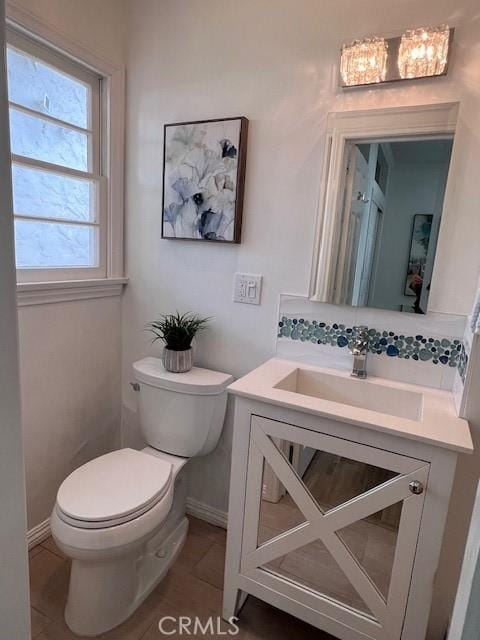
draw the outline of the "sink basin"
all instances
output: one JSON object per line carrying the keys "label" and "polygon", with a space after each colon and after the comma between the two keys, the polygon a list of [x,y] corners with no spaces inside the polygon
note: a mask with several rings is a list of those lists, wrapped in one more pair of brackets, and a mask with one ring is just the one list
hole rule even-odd
{"label": "sink basin", "polygon": [[451,391],[436,389],[373,376],[363,380],[352,378],[348,371],[331,369],[292,360],[272,358],[230,385],[228,389],[230,394],[256,402],[255,413],[262,417],[268,414],[268,406],[276,407],[274,420],[282,420],[282,406],[289,411],[285,415],[285,422],[297,423],[293,412],[300,412],[308,429],[309,416],[320,416],[328,429],[328,421],[334,421],[339,424],[378,431],[460,452],[471,453],[473,448],[468,422],[458,416],[454,397]]}
{"label": "sink basin", "polygon": [[363,380],[307,369],[297,368],[277,383],[274,388],[337,403],[416,421],[421,420],[423,403],[423,394],[412,391],[375,383],[368,380]]}

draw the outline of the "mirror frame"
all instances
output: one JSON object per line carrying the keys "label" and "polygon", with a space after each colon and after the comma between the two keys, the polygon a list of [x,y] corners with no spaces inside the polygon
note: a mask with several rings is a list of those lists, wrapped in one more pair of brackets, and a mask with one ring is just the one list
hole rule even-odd
{"label": "mirror frame", "polygon": [[[459,105],[458,101],[425,105],[329,113],[327,120],[327,127],[321,187],[317,216],[314,248],[310,281],[309,296],[312,301],[335,304],[336,255],[338,251],[345,182],[348,144],[358,142],[380,142],[387,140],[429,139],[455,134]],[[435,285],[435,269],[432,279],[432,289]]]}

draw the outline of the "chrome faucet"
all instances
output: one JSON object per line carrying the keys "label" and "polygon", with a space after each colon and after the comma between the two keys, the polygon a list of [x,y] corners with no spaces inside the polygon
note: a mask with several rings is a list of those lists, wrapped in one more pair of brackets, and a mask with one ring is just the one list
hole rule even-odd
{"label": "chrome faucet", "polygon": [[353,356],[353,367],[351,376],[363,379],[367,378],[366,363],[369,342],[368,331],[368,327],[364,326],[358,326],[353,328],[354,334],[350,349]]}

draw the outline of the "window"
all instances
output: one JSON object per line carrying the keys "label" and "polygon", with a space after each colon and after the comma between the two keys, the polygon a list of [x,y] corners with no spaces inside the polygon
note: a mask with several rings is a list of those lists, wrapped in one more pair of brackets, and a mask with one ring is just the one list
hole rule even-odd
{"label": "window", "polygon": [[97,278],[106,277],[106,253],[107,185],[102,169],[101,100],[102,78],[63,55],[10,29],[8,35],[7,58],[14,216],[17,270],[19,282]]}

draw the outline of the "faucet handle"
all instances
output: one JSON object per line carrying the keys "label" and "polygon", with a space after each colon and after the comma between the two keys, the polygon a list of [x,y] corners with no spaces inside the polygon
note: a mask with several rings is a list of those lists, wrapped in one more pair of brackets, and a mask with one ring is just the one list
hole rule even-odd
{"label": "faucet handle", "polygon": [[354,334],[359,336],[363,336],[368,334],[368,326],[364,325],[360,325],[358,326],[354,326],[353,329]]}
{"label": "faucet handle", "polygon": [[353,347],[352,352],[354,355],[357,354],[365,353],[368,348],[370,339],[369,341],[368,327],[363,325],[358,326],[354,326],[352,335],[353,341]]}

